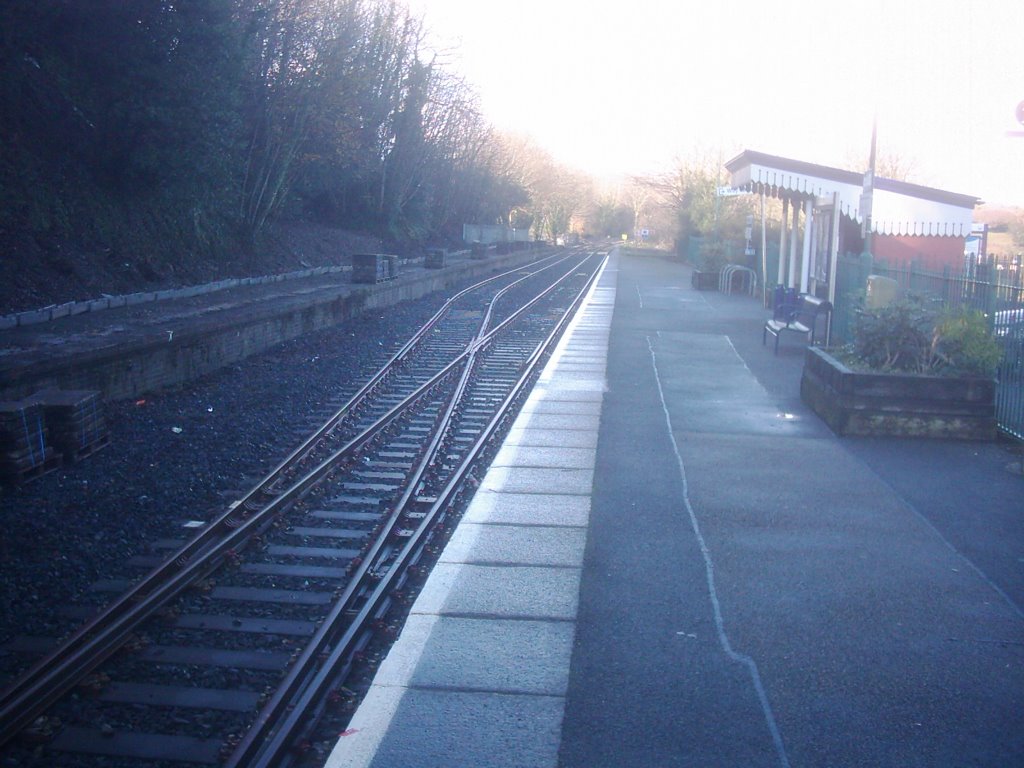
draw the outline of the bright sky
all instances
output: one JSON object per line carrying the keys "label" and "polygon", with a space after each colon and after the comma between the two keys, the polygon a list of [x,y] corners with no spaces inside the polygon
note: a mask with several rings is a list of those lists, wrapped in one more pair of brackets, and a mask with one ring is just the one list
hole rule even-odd
{"label": "bright sky", "polygon": [[879,155],[898,155],[912,164],[911,181],[980,197],[988,202],[1024,205],[1024,136],[1009,137],[1008,131],[1024,131],[1013,115],[1024,96],[1024,2],[1020,0],[861,0],[815,4],[748,0],[518,0],[502,3],[479,0],[408,0],[410,7],[422,15],[449,68],[462,73],[478,92],[485,115],[497,128],[528,134],[560,161],[596,175],[651,172],[671,167],[675,158],[692,156],[696,151],[726,160],[746,148],[852,170],[867,160],[873,115],[877,110]]}

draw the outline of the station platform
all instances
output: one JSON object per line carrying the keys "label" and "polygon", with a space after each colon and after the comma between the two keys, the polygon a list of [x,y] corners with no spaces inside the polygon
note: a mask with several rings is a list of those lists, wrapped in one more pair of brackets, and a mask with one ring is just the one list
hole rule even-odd
{"label": "station platform", "polygon": [[777,356],[761,344],[761,300],[692,290],[689,268],[664,259],[615,254],[535,389],[418,599],[407,623],[326,765],[330,768],[689,766],[1024,766],[1024,483],[1017,454],[1003,444],[835,437],[798,398],[804,349],[797,339],[784,339]]}
{"label": "station platform", "polygon": [[450,258],[444,269],[427,269],[421,260],[406,260],[396,278],[374,284],[353,284],[347,267],[312,271],[308,276],[276,275],[177,290],[134,294],[78,304],[23,314],[39,320],[11,325],[16,316],[0,317],[0,359],[0,400],[16,401],[48,388],[98,391],[104,399],[130,399],[152,391],[177,387],[294,338],[338,325],[369,309],[385,307],[470,283],[500,271],[515,269],[538,258],[534,252],[520,250],[478,261],[462,253]]}

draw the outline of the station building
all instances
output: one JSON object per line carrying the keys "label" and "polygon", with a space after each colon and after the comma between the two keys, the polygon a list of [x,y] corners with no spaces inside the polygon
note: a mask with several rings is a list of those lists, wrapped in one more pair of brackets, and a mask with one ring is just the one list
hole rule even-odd
{"label": "station building", "polygon": [[[871,233],[870,250],[874,258],[892,263],[912,263],[923,271],[958,272],[963,269],[966,239],[970,236],[974,209],[981,201],[976,197],[832,167],[746,150],[724,164],[729,172],[731,187],[782,201],[778,264],[774,270],[763,261],[766,282],[780,284],[835,301],[838,263],[842,254],[861,254],[867,233]],[[766,230],[762,212],[762,240]]]}

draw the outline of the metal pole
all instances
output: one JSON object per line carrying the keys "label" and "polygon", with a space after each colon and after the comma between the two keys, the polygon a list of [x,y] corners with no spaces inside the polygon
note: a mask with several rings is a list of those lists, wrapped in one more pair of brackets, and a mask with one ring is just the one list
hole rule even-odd
{"label": "metal pole", "polygon": [[814,203],[813,197],[805,200],[804,209],[804,225],[801,260],[800,271],[800,293],[808,293],[809,289],[810,267],[814,221],[813,211]]}
{"label": "metal pole", "polygon": [[779,251],[778,277],[777,284],[780,286],[785,286],[786,280],[786,252],[789,210],[789,197],[783,196],[783,202],[780,226]]}
{"label": "metal pole", "polygon": [[798,198],[794,198],[792,205],[792,218],[789,242],[790,253],[789,254],[789,266],[788,287],[793,288],[799,288],[799,282],[797,248],[800,207]]}
{"label": "metal pole", "polygon": [[762,283],[763,303],[764,308],[768,306],[767,277],[766,223],[766,194],[764,185],[762,183],[761,188],[760,210],[761,220]]}
{"label": "metal pole", "polygon": [[865,173],[861,201],[861,205],[864,221],[863,238],[864,244],[863,253],[871,255],[872,247],[873,224],[872,220],[873,212],[873,184],[876,167],[877,123],[877,115],[873,122],[868,171]]}
{"label": "metal pole", "polygon": [[828,277],[829,283],[828,289],[829,295],[828,299],[833,308],[829,314],[826,333],[826,346],[831,346],[832,340],[833,322],[836,311],[837,286],[838,270],[839,228],[841,223],[841,216],[838,192],[833,192],[833,199],[831,239],[828,251],[829,257]]}

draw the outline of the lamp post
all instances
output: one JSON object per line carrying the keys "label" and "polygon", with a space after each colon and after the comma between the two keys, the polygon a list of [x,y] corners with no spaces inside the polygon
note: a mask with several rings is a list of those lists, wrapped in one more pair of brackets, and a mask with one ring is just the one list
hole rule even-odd
{"label": "lamp post", "polygon": [[872,134],[868,169],[864,176],[863,187],[860,204],[863,220],[862,228],[863,248],[862,253],[870,256],[872,252],[872,232],[873,184],[876,166],[877,116],[873,121]]}

